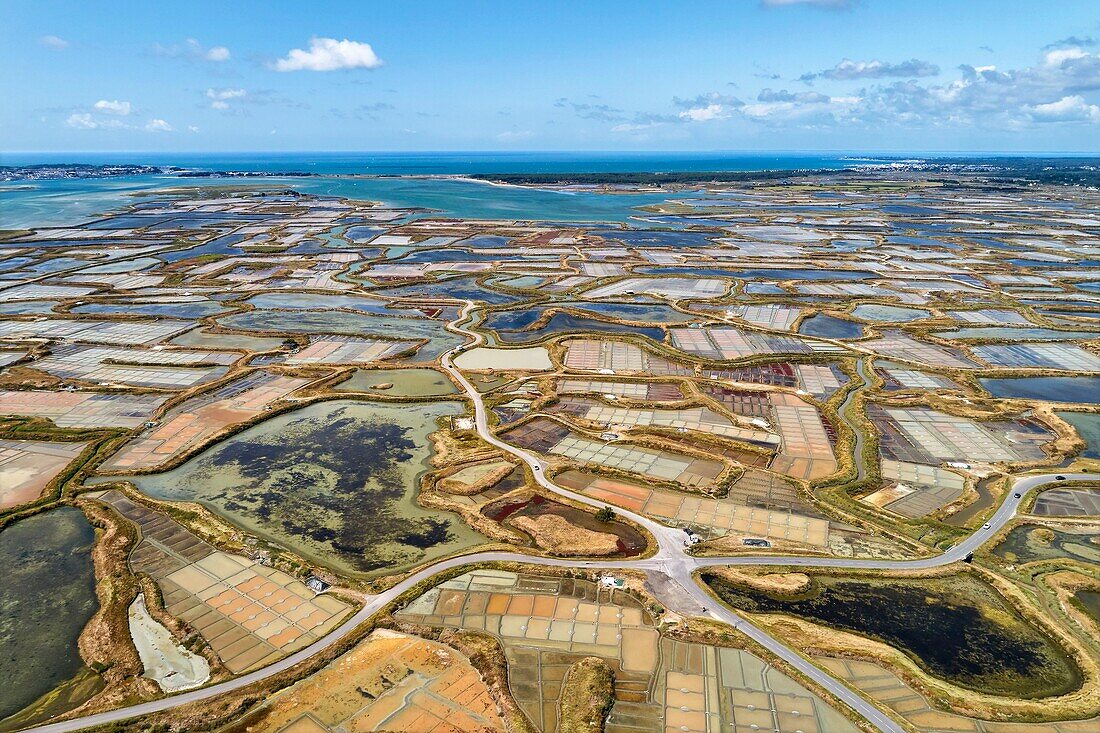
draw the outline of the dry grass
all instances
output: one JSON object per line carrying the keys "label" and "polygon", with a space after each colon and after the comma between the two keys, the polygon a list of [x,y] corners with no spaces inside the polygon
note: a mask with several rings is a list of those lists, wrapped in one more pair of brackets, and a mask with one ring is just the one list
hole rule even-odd
{"label": "dry grass", "polygon": [[536,517],[518,517],[511,521],[513,525],[530,535],[539,547],[554,554],[576,556],[603,556],[615,554],[618,550],[618,539],[614,534],[597,532],[573,525],[560,515],[546,514]]}
{"label": "dry grass", "polygon": [[751,569],[737,569],[733,567],[723,567],[713,571],[718,575],[725,578],[731,582],[744,585],[761,592],[790,596],[804,592],[810,587],[811,580],[809,576],[803,573],[796,572],[790,573],[777,573]]}
{"label": "dry grass", "polygon": [[612,688],[613,672],[605,661],[597,657],[585,657],[571,666],[563,682],[559,704],[558,733],[602,733],[607,716],[613,704]]}

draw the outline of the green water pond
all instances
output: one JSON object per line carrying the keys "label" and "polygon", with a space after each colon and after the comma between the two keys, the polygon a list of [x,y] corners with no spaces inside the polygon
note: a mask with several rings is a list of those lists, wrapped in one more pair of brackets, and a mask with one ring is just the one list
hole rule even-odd
{"label": "green water pond", "polygon": [[289,549],[318,564],[352,576],[373,576],[394,572],[486,541],[452,513],[420,507],[416,501],[420,478],[427,469],[431,450],[428,435],[437,429],[437,421],[463,412],[460,403],[382,404],[337,400],[318,403],[275,417],[231,437],[169,472],[127,477],[143,491],[159,499],[197,501],[246,530]]}

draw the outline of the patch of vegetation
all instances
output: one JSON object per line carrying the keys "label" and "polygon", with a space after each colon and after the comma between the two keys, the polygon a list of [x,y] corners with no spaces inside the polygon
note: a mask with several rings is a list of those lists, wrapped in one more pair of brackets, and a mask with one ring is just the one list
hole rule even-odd
{"label": "patch of vegetation", "polygon": [[559,704],[558,733],[602,733],[607,716],[613,704],[613,673],[607,662],[597,657],[586,657],[571,665],[563,682]]}

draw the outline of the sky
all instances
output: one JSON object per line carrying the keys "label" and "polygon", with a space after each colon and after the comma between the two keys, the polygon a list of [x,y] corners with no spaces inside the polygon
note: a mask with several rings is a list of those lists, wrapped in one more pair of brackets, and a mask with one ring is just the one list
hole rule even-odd
{"label": "sky", "polygon": [[1093,0],[728,0],[721,2],[469,2],[300,2],[171,2],[0,0],[0,90],[0,151],[423,151],[466,150],[998,152],[1100,152],[1100,2]]}

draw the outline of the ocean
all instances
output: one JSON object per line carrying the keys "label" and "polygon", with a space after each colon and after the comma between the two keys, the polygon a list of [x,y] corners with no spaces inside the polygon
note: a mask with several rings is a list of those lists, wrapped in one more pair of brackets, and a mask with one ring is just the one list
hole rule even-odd
{"label": "ocean", "polygon": [[382,176],[457,176],[484,173],[560,173],[824,170],[890,163],[914,158],[843,154],[713,152],[699,153],[657,152],[460,152],[348,153],[316,152],[270,153],[112,153],[0,153],[0,165],[12,166],[51,163],[121,164],[168,166],[210,171],[245,171],[261,173],[313,172],[312,177],[247,179],[186,179],[160,174],[94,179],[23,181],[0,183],[0,229],[75,225],[129,204],[134,193],[168,187],[271,182],[305,192],[381,202],[392,207],[427,208],[449,217],[574,222],[627,222],[638,215],[635,207],[676,197],[669,194],[605,194],[489,185],[485,183],[442,178],[340,178],[350,174]]}
{"label": "ocean", "polygon": [[9,166],[48,163],[126,164],[182,167],[204,170],[230,170],[260,172],[305,172],[321,174],[428,175],[452,175],[498,173],[573,173],[739,171],[807,169],[815,170],[849,167],[870,162],[888,162],[899,159],[837,154],[713,152],[693,153],[666,152],[528,152],[338,152],[236,153],[0,153],[0,164]]}

